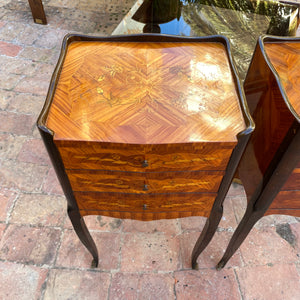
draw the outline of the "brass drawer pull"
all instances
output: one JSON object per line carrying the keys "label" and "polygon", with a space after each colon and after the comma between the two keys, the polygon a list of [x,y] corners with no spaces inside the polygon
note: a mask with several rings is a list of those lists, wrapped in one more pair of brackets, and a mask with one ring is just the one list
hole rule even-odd
{"label": "brass drawer pull", "polygon": [[144,184],[143,190],[146,191],[150,190],[149,189],[147,184]]}
{"label": "brass drawer pull", "polygon": [[147,210],[147,205],[145,204],[143,204],[143,210]]}
{"label": "brass drawer pull", "polygon": [[144,168],[149,166],[147,159],[146,161],[145,159],[142,163],[142,167],[144,167]]}

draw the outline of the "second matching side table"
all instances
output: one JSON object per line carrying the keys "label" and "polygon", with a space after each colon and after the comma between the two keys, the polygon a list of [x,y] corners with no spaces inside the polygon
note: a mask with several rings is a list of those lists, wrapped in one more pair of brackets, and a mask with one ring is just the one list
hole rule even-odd
{"label": "second matching side table", "polygon": [[65,194],[68,201],[68,214],[77,234],[94,258],[94,266],[99,262],[96,246],[87,229],[83,219],[87,215],[102,215],[119,218],[129,218],[143,221],[194,216],[208,217],[205,227],[195,246],[192,256],[192,264],[195,268],[197,257],[210,241],[216,230],[222,215],[222,206],[240,158],[253,128],[253,124],[244,101],[243,94],[231,57],[228,40],[221,36],[197,38],[185,38],[148,34],[128,36],[116,36],[99,38],[68,34],[64,41],[60,58],[52,78],[46,102],[38,121],[38,126]]}
{"label": "second matching side table", "polygon": [[238,226],[222,259],[218,265],[218,269],[224,267],[227,262],[244,240],[257,221],[264,216],[272,214],[279,214],[300,216],[300,38],[288,38],[266,36],[259,38],[244,85],[247,102],[255,123],[255,129],[247,146],[238,168],[238,174],[244,186],[247,195],[248,203],[245,214]]}

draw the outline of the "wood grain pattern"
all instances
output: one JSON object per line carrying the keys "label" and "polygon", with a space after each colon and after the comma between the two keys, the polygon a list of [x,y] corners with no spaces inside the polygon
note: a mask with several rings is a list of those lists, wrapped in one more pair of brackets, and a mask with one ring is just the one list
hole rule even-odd
{"label": "wood grain pattern", "polygon": [[279,43],[265,43],[264,45],[266,53],[269,59],[279,76],[283,87],[287,95],[288,100],[299,117],[300,115],[299,86],[300,86],[300,43],[298,42],[290,42],[287,41]]}
{"label": "wood grain pattern", "polygon": [[236,88],[233,78],[224,46],[220,43],[163,43],[109,42],[72,42],[68,48],[47,120],[46,126],[55,132],[55,140],[76,140],[140,144],[158,144],[225,141],[236,142],[236,135],[246,128],[239,104]]}
{"label": "wood grain pattern", "polygon": [[[265,52],[270,62],[279,76],[281,85],[287,97],[287,101],[291,104],[291,108],[299,119],[300,116],[299,86],[300,80],[300,43],[296,41],[285,41],[283,42],[266,42],[264,45]],[[287,180],[282,187],[281,190],[275,198],[266,213],[266,215],[277,212],[278,213],[295,215],[296,211],[291,214],[291,210],[300,210],[300,173],[299,162]]]}
{"label": "wood grain pattern", "polygon": [[225,170],[233,148],[236,143],[196,143],[165,145],[156,145],[121,144],[88,142],[55,141],[65,165],[67,169],[111,170],[142,172],[149,171],[170,171],[193,170]]}
{"label": "wood grain pattern", "polygon": [[79,209],[87,212],[90,211],[108,211],[117,212],[115,211],[130,213],[130,212],[137,213],[164,213],[165,217],[169,215],[173,216],[179,212],[191,212],[193,211],[199,215],[201,215],[205,212],[210,211],[217,193],[182,193],[150,194],[138,194],[116,193],[79,192],[75,192],[74,194],[78,203]]}
{"label": "wood grain pattern", "polygon": [[[288,190],[282,190],[284,191],[280,191],[273,201],[268,210],[270,209],[271,210],[275,209],[279,210],[282,209],[284,214],[286,211],[284,210],[291,209],[300,209],[300,190],[291,190],[287,191]],[[298,188],[299,189],[299,185]]]}
{"label": "wood grain pattern", "polygon": [[255,193],[259,193],[258,189],[263,189],[264,175],[265,177],[267,172],[271,172],[272,164],[274,164],[274,158],[278,150],[294,121],[294,117],[283,99],[282,94],[275,77],[268,65],[258,45],[257,47],[244,84],[245,93],[249,108],[255,122],[256,129],[252,135],[238,167],[238,174],[243,183],[249,201]]}
{"label": "wood grain pattern", "polygon": [[154,193],[185,192],[217,192],[221,181],[225,172],[199,171],[201,172],[160,172],[162,173],[150,172],[141,173],[133,172],[104,171],[78,170],[67,170],[68,175],[73,191],[118,192],[143,194]]}
{"label": "wood grain pattern", "polygon": [[[294,190],[300,190],[300,168],[295,168],[294,170],[288,179],[283,186],[281,190],[283,191]],[[300,201],[300,196],[299,198],[299,203]]]}
{"label": "wood grain pattern", "polygon": [[264,216],[273,215],[285,215],[299,217],[300,213],[300,209],[268,209],[264,215]]}
{"label": "wood grain pattern", "polygon": [[100,215],[105,216],[122,219],[132,219],[142,221],[149,221],[165,219],[170,219],[183,218],[195,216],[199,216],[208,217],[210,212],[211,211],[194,211],[196,210],[190,211],[158,212],[157,213],[149,212],[130,212],[114,211],[92,210],[80,210],[80,212],[81,216],[94,215]]}

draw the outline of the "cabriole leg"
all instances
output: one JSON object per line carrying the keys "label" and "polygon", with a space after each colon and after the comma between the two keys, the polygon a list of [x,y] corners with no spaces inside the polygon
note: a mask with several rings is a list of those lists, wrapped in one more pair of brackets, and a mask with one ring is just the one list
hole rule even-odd
{"label": "cabriole leg", "polygon": [[90,234],[87,228],[83,218],[79,213],[80,212],[68,208],[68,214],[75,231],[80,240],[88,250],[91,254],[93,257],[92,265],[90,265],[94,268],[98,266],[98,252],[95,243]]}
{"label": "cabriole leg", "polygon": [[194,247],[192,254],[192,266],[193,270],[198,268],[197,261],[198,256],[199,256],[209,243],[214,235],[217,229],[219,223],[223,214],[223,206],[221,206],[218,208],[213,209],[211,213],[209,218],[208,218],[204,227]]}
{"label": "cabriole leg", "polygon": [[253,206],[249,205],[251,206],[248,206],[244,216],[234,233],[224,254],[222,258],[219,263],[218,263],[216,268],[219,270],[223,268],[227,263],[228,261],[240,246],[247,236],[257,221],[264,215],[264,211],[254,211]]}

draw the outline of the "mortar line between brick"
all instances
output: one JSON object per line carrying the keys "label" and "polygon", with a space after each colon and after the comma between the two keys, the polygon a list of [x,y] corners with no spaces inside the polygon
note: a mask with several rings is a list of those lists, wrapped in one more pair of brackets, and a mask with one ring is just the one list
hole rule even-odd
{"label": "mortar line between brick", "polygon": [[176,283],[175,272],[172,272],[172,276],[174,280],[173,287],[174,296],[174,300],[177,300],[176,287]]}
{"label": "mortar line between brick", "polygon": [[245,300],[243,295],[239,279],[237,274],[236,269],[233,269],[235,276],[235,278],[237,282],[239,291],[241,298],[241,300]]}
{"label": "mortar line between brick", "polygon": [[65,228],[61,228],[60,226],[61,232],[60,239],[58,244],[56,250],[55,256],[52,264],[52,267],[55,267],[56,265],[56,263],[58,256],[59,251],[61,247],[65,232],[66,229]]}
{"label": "mortar line between brick", "polygon": [[118,263],[118,271],[116,272],[121,272],[121,268],[122,256],[122,250],[124,245],[124,241],[125,233],[123,230],[123,221],[122,224],[122,228],[120,232],[119,231],[120,237],[120,244],[119,248]]}
{"label": "mortar line between brick", "polygon": [[10,208],[7,213],[6,222],[6,224],[10,224],[11,216],[12,213],[16,205],[17,200],[20,198],[21,193],[20,191],[16,191],[16,195],[15,199],[14,199],[12,204]]}
{"label": "mortar line between brick", "polygon": [[109,286],[107,292],[107,300],[110,300],[110,293],[112,282],[112,274],[110,271],[109,275],[110,273],[110,281]]}
{"label": "mortar line between brick", "polygon": [[50,275],[50,271],[52,270],[51,266],[48,271],[47,275],[42,285],[41,284],[40,293],[40,300],[43,300],[44,299],[47,286],[48,280]]}

